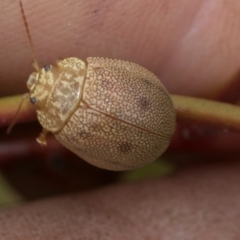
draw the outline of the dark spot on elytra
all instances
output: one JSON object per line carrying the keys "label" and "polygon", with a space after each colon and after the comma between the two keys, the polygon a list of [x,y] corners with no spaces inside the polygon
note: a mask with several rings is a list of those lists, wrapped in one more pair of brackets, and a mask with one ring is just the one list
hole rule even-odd
{"label": "dark spot on elytra", "polygon": [[120,144],[118,148],[119,152],[124,153],[124,154],[129,153],[132,149],[133,148],[132,144],[127,142],[124,142]]}
{"label": "dark spot on elytra", "polygon": [[147,78],[141,78],[141,81],[145,84],[149,86],[153,85],[152,84],[152,82],[150,82]]}
{"label": "dark spot on elytra", "polygon": [[138,99],[138,104],[141,110],[145,110],[149,108],[150,103],[148,98],[143,96],[140,96],[139,101]]}
{"label": "dark spot on elytra", "polygon": [[83,130],[82,131],[78,131],[77,133],[80,138],[88,138],[92,136],[92,134],[90,132]]}

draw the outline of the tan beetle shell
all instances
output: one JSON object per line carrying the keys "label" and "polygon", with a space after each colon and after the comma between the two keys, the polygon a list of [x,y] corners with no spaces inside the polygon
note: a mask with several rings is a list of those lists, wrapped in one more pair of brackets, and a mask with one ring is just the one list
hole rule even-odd
{"label": "tan beetle shell", "polygon": [[87,64],[76,58],[68,58],[57,62],[57,67],[48,66],[30,75],[27,85],[30,91],[30,98],[37,108],[38,120],[45,130],[53,133],[58,141],[83,159],[96,166],[111,170],[127,170],[139,167],[155,160],[166,150],[175,129],[175,112],[169,95],[156,76],[144,68],[136,64],[124,61],[101,58],[87,58]]}

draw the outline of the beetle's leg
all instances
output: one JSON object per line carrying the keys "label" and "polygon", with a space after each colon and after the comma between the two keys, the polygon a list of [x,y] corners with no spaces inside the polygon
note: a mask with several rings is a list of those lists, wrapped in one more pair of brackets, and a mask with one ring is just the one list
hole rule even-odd
{"label": "beetle's leg", "polygon": [[46,137],[48,133],[49,132],[45,129],[44,128],[37,139],[36,139],[39,144],[45,146],[47,145]]}

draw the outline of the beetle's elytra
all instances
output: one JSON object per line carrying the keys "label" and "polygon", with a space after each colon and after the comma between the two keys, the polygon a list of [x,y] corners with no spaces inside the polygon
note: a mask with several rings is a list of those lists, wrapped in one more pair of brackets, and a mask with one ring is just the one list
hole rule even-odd
{"label": "beetle's elytra", "polygon": [[[58,140],[62,144],[85,160],[96,166],[111,170],[125,170],[140,167],[155,160],[164,152],[168,145],[175,128],[175,113],[172,102],[167,92],[156,76],[144,68],[136,64],[124,61],[101,58],[88,58],[86,65],[82,60],[75,58],[68,58],[58,62],[56,66],[45,67],[31,74],[27,83],[30,93],[30,98],[37,101],[31,101],[37,108],[38,120],[46,132],[52,132]],[[44,144],[45,140],[42,134],[39,142]]]}
{"label": "beetle's elytra", "polygon": [[20,7],[31,47],[33,56],[35,72],[31,74],[27,82],[31,103],[35,105],[39,122],[44,129],[37,140],[40,144],[46,145],[46,134],[49,132],[53,133],[59,142],[79,156],[93,165],[110,170],[127,170],[139,167],[155,160],[164,152],[168,145],[175,129],[175,111],[170,96],[160,81],[155,75],[139,65],[125,61],[102,58],[87,58],[86,63],[78,58],[68,58],[57,62],[55,66],[47,65],[40,69],[36,60],[33,44],[21,1]]}

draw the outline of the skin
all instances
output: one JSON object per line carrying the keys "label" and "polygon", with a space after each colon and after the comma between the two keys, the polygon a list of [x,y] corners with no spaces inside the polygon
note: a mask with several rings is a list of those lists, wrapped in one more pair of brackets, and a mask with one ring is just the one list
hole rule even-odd
{"label": "skin", "polygon": [[[101,56],[132,61],[147,68],[156,74],[171,93],[214,98],[226,89],[238,71],[240,58],[238,50],[240,46],[240,2],[236,0],[230,4],[225,1],[203,0],[188,0],[176,1],[172,0],[130,1],[71,1],[67,4],[60,1],[24,1],[23,3],[33,39],[39,64],[53,63],[56,59],[74,56],[84,59],[89,56]],[[239,225],[240,221],[239,164],[235,162],[240,156],[228,156],[212,163],[188,168],[168,178],[125,185],[118,185],[82,194],[40,201],[0,212],[0,234],[2,239],[52,239],[76,238],[85,239],[154,239],[158,238],[167,239],[238,239],[240,235]],[[0,95],[5,95],[26,92],[25,83],[30,71],[31,55],[18,3],[14,1],[8,3],[1,0],[0,43],[0,80],[1,84]]]}

